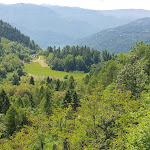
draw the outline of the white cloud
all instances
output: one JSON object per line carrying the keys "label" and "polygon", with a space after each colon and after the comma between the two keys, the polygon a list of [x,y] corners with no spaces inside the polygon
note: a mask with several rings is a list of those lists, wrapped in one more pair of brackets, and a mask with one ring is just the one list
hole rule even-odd
{"label": "white cloud", "polygon": [[105,10],[114,9],[127,9],[131,8],[138,9],[145,9],[149,10],[150,8],[150,0],[0,0],[0,3],[10,4],[19,3],[29,3],[40,4],[45,3],[53,5],[68,6],[74,6],[84,8],[92,9],[96,9],[101,10],[101,9]]}

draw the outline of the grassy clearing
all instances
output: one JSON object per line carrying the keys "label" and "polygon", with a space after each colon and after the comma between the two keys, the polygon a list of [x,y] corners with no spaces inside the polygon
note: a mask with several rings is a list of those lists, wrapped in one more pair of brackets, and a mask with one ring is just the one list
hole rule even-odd
{"label": "grassy clearing", "polygon": [[48,67],[43,67],[38,63],[40,62],[32,62],[34,63],[26,64],[25,63],[25,68],[26,72],[32,75],[37,76],[41,76],[48,77],[48,76],[52,78],[56,78],[63,79],[65,75],[68,75],[68,77],[72,75],[76,80],[80,80],[87,74],[83,73],[70,73],[61,71],[57,71],[53,70]]}

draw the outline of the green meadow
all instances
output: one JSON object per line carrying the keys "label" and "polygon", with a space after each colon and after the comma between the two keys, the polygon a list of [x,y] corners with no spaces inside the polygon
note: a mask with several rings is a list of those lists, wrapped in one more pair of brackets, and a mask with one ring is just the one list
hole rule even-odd
{"label": "green meadow", "polygon": [[47,67],[43,67],[37,62],[32,62],[34,63],[26,64],[25,65],[25,71],[29,74],[36,76],[40,76],[39,77],[41,76],[48,77],[48,76],[52,78],[56,78],[63,79],[65,75],[68,75],[68,77],[72,75],[76,80],[81,80],[84,76],[85,78],[86,73],[77,73],[79,72],[75,73],[77,72],[73,73],[70,73],[62,71],[57,71],[50,69],[52,68]]}

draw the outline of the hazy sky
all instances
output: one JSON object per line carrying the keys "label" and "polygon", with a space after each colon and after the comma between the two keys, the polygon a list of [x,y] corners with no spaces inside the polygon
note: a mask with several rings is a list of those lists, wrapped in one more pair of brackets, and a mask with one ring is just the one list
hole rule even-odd
{"label": "hazy sky", "polygon": [[145,9],[150,10],[150,0],[0,0],[0,3],[8,4],[21,3],[27,3],[42,4],[44,3],[53,5],[68,6],[75,6],[83,8],[94,9],[102,10],[117,9],[128,9],[132,8],[137,9]]}

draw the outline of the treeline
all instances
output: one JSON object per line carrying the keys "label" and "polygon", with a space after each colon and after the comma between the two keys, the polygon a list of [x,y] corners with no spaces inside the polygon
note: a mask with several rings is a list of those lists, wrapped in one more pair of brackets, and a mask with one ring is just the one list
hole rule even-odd
{"label": "treeline", "polygon": [[38,45],[34,43],[33,39],[31,42],[30,39],[28,36],[26,36],[23,34],[17,29],[13,27],[7,23],[2,21],[1,19],[0,21],[0,37],[3,37],[11,41],[13,41],[23,44],[25,46],[30,48],[31,49],[37,50],[40,49]]}
{"label": "treeline", "polygon": [[109,60],[117,58],[116,57],[116,56],[117,55],[111,54],[107,51],[106,50],[101,53],[101,55],[99,51],[91,49],[90,48],[85,46],[85,47],[74,46],[70,47],[71,46],[67,46],[60,50],[60,48],[56,49],[56,47],[52,48],[53,47],[48,47],[46,51],[44,51],[44,55],[47,57],[46,61],[49,66],[54,70],[63,71],[68,71],[66,72],[78,70],[79,71],[89,72],[93,64],[94,65],[99,64]]}

